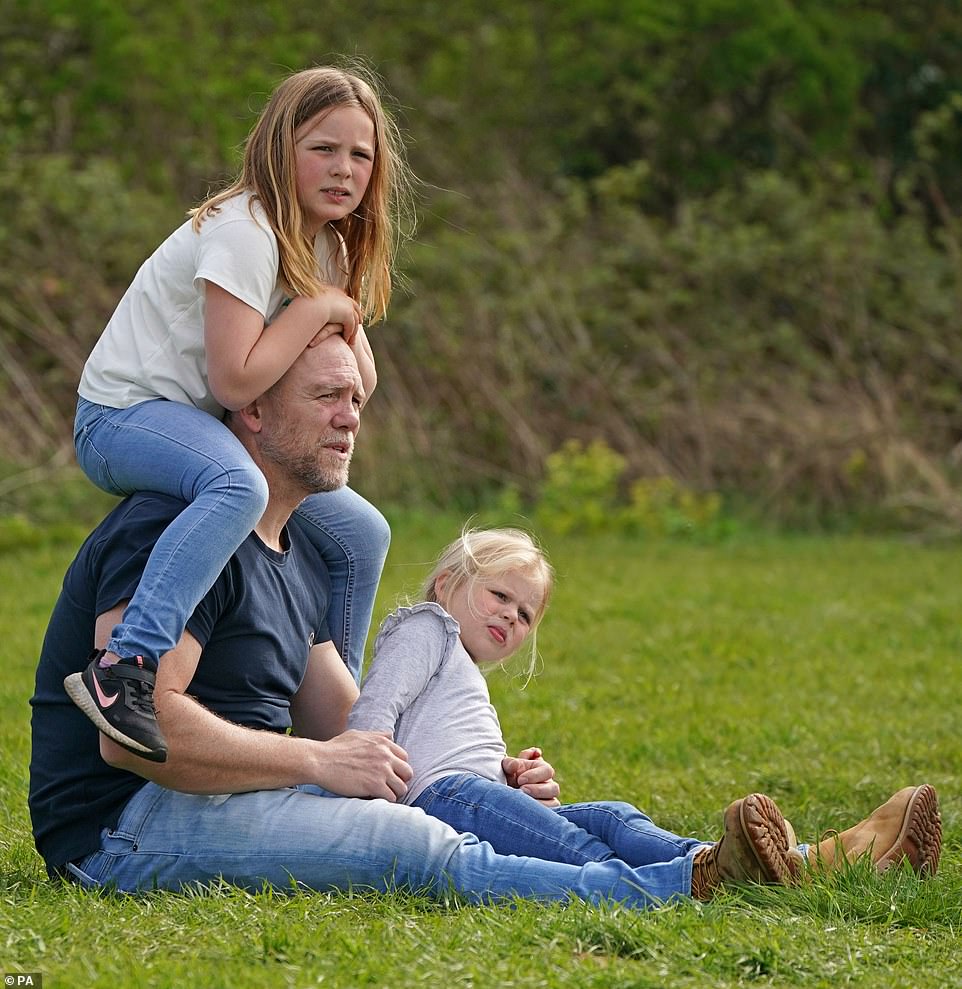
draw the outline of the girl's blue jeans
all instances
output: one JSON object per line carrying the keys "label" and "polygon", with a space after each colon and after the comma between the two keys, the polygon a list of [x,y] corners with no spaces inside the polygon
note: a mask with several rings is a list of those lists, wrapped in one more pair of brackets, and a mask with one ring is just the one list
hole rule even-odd
{"label": "girl's blue jeans", "polygon": [[[231,429],[211,415],[188,404],[157,399],[119,410],[79,399],[74,434],[79,465],[97,486],[117,496],[152,490],[183,499],[188,504],[155,543],[139,584],[106,648],[124,659],[140,655],[155,661],[177,644],[194,609],[210,588],[235,550],[253,529],[267,505],[267,482]],[[348,488],[309,496],[292,517],[317,548],[331,573],[332,593],[328,619],[333,642],[358,681],[377,588],[390,540],[389,525],[376,508]]]}
{"label": "girl's blue jeans", "polygon": [[[312,786],[213,796],[184,794],[148,782],[130,799],[115,829],[102,832],[100,849],[67,867],[73,878],[88,887],[112,885],[122,891],[161,889],[179,890],[220,880],[254,891],[270,886],[279,890],[412,890],[442,897],[453,891],[473,902],[493,902],[520,897],[552,901],[579,899],[592,903],[615,901],[642,910],[691,893],[691,856],[635,868],[617,859],[577,866],[540,859],[502,855],[472,834],[461,834],[417,808],[386,802],[338,797]],[[698,845],[689,839],[664,840],[655,835],[651,854],[673,854],[676,848]]]}
{"label": "girl's blue jeans", "polygon": [[467,773],[450,775],[428,786],[413,803],[460,832],[472,833],[503,855],[527,856],[577,866],[616,859],[644,872],[646,878],[657,875],[659,884],[681,889],[690,879],[693,854],[706,842],[678,836],[659,828],[642,811],[623,802],[597,802],[566,805],[551,809],[517,789]]}

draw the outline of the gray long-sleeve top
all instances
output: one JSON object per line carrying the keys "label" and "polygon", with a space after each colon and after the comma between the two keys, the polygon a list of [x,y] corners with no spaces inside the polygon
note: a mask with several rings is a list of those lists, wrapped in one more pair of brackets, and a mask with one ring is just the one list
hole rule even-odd
{"label": "gray long-sleeve top", "polygon": [[502,731],[483,676],[460,642],[458,623],[437,604],[428,602],[398,609],[384,621],[375,642],[373,663],[349,719],[349,729],[388,731],[407,752],[415,775],[402,801],[409,804],[430,784],[448,775],[469,772],[503,784],[506,780],[500,763],[506,754]]}

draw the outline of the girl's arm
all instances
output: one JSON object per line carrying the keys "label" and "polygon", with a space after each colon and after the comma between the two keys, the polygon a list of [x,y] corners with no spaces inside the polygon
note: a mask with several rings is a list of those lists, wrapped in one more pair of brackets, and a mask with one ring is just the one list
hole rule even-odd
{"label": "girl's arm", "polygon": [[297,296],[273,323],[265,327],[262,314],[213,282],[205,281],[206,306],[204,339],[208,379],[212,394],[221,405],[233,412],[243,408],[259,397],[281,377],[326,324],[337,323],[343,325],[346,338],[357,334],[361,314],[358,305],[340,289],[327,286],[315,297]]}
{"label": "girl's arm", "polygon": [[[359,326],[353,340],[347,341],[351,346],[356,358],[364,392],[364,399],[365,405],[377,383],[377,377],[373,353],[363,328]],[[342,333],[342,325],[333,323],[325,326],[317,333],[308,346],[312,347],[317,345],[325,339],[335,333]]]}
{"label": "girl's arm", "polygon": [[393,733],[401,716],[418,698],[443,661],[447,642],[446,630],[437,615],[422,613],[405,619],[388,634],[378,637],[375,654],[368,674],[364,681],[359,698],[351,712],[348,723],[351,729],[389,731]]}
{"label": "girl's arm", "polygon": [[377,377],[375,363],[372,349],[364,331],[363,327],[359,327],[351,345],[357,361],[365,396],[365,402],[369,401],[371,395],[377,383]]}

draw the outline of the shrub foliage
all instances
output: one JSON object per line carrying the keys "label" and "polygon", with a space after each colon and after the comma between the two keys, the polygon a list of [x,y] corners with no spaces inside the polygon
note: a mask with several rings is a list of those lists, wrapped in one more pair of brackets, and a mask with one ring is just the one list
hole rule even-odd
{"label": "shrub foliage", "polygon": [[0,457],[30,466],[68,446],[74,386],[84,359],[136,267],[193,204],[233,172],[242,139],[271,88],[287,70],[361,53],[381,74],[411,141],[411,159],[423,181],[420,230],[403,255],[404,284],[387,323],[372,330],[383,382],[369,413],[356,475],[365,492],[379,500],[475,502],[493,489],[510,488],[533,501],[565,442],[600,443],[625,461],[622,482],[665,477],[678,491],[735,493],[774,517],[881,509],[959,529],[962,364],[957,315],[962,294],[962,172],[962,8],[933,0],[901,5],[831,0],[657,0],[454,4],[407,0],[303,7],[274,0],[154,4],[136,0],[0,0],[0,251],[0,390],[3,394]]}

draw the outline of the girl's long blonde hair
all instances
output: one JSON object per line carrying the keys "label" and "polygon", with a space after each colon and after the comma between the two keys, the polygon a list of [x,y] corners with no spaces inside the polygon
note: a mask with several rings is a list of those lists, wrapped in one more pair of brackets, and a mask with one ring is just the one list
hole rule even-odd
{"label": "girl's long blonde hair", "polygon": [[[250,191],[265,214],[278,242],[281,277],[294,295],[316,295],[322,286],[312,240],[308,235],[297,193],[295,134],[301,126],[322,112],[346,106],[359,107],[372,119],[375,131],[375,155],[369,186],[355,212],[331,224],[343,240],[347,256],[346,293],[359,302],[367,320],[385,317],[392,291],[392,275],[399,241],[413,230],[413,177],[407,164],[398,127],[385,110],[373,76],[354,65],[351,72],[337,67],[317,67],[294,73],[277,86],[246,140],[241,172],[233,183],[190,211],[195,230],[229,198]],[[343,256],[339,249],[334,258],[343,270]]]}
{"label": "girl's long blonde hair", "polygon": [[548,606],[554,583],[554,571],[543,550],[529,533],[515,528],[474,529],[465,527],[459,538],[446,547],[438,558],[422,589],[422,599],[444,605],[438,593],[438,579],[445,574],[444,591],[445,598],[466,586],[469,592],[472,586],[478,582],[495,579],[508,573],[520,573],[536,581],[542,588],[541,600],[536,613],[532,616],[529,635],[530,653],[527,673],[529,678],[533,675],[537,661],[536,630]]}

